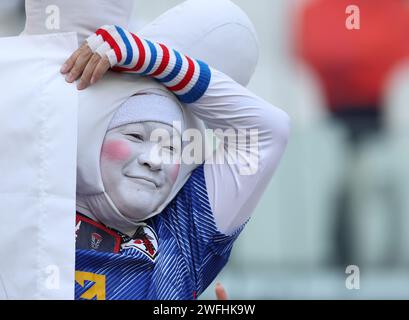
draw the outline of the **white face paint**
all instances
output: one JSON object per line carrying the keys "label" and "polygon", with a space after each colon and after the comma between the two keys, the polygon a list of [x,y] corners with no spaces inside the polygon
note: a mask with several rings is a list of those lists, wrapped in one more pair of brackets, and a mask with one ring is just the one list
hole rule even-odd
{"label": "white face paint", "polygon": [[[181,140],[180,134],[169,125],[150,121],[148,122],[134,123],[115,128],[107,132],[102,148],[100,165],[103,182],[107,193],[121,213],[129,218],[143,220],[160,206],[168,197],[176,180],[180,166],[181,148],[180,144]],[[161,139],[154,138],[157,134],[159,129]],[[173,157],[172,162],[168,161],[169,156]]]}

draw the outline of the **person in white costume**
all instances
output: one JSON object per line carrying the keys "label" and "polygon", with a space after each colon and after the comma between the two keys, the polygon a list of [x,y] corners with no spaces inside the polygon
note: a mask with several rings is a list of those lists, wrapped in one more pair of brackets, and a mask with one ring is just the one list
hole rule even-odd
{"label": "person in white costume", "polygon": [[[81,77],[77,88],[84,89],[91,83],[96,85],[82,92],[97,96],[103,89],[111,91],[113,104],[108,109],[86,106],[80,120],[77,197],[77,254],[76,299],[104,298],[109,299],[183,299],[196,298],[210,283],[226,263],[234,241],[251,215],[272,176],[284,151],[289,131],[289,122],[286,114],[245,89],[257,62],[257,45],[253,27],[241,10],[229,1],[187,1],[163,15],[136,35],[121,27],[111,25],[102,27],[61,67],[69,83]],[[230,162],[228,151],[223,154],[223,160],[217,152],[202,165],[204,158],[194,164],[166,164],[160,156],[155,159],[152,150],[171,150],[178,158],[186,146],[182,140],[179,150],[174,144],[162,145],[150,139],[151,131],[160,128],[174,134],[173,120],[180,120],[181,128],[175,132],[180,141],[185,129],[195,128],[204,133],[204,126],[216,130],[258,130],[256,156]],[[165,91],[162,85],[131,75],[110,74],[107,79],[98,82],[109,68],[155,77],[170,91]],[[91,288],[84,280],[99,282],[103,277],[105,286],[98,294],[90,295]],[[80,139],[95,128],[94,146],[90,147],[90,137]],[[227,151],[231,146],[228,141],[219,147]],[[224,13],[223,17],[212,15],[215,11]],[[243,175],[245,168],[257,168]],[[130,288],[126,284],[130,281],[135,284]],[[240,151],[249,151],[247,145]],[[234,40],[225,44],[230,37]]]}

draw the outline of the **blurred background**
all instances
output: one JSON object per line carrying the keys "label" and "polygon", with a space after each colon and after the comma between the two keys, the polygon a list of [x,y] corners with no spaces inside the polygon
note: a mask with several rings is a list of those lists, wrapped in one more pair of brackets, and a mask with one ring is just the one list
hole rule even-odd
{"label": "blurred background", "polygon": [[[258,67],[249,87],[254,92],[271,103],[285,110],[292,117],[292,131],[287,150],[276,173],[251,220],[236,243],[229,263],[216,280],[223,284],[231,299],[393,299],[409,299],[409,128],[409,0],[257,0],[232,0],[248,14],[255,26],[259,36],[260,56]],[[23,30],[25,21],[24,0],[0,0],[0,36],[16,36]],[[134,30],[143,26],[182,0],[136,0]],[[359,267],[360,274],[359,289],[348,290],[346,268],[351,265]],[[214,299],[214,284],[203,294],[202,299]],[[357,6],[348,11],[350,5]]]}

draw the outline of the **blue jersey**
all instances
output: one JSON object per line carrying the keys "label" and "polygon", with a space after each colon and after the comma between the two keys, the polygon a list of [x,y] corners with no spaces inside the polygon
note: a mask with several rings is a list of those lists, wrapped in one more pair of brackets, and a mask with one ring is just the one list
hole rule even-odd
{"label": "blue jersey", "polygon": [[100,226],[86,218],[77,219],[76,277],[75,294],[76,299],[156,299],[195,299],[205,290],[225,265],[228,260],[234,242],[242,228],[229,237],[217,230],[208,197],[204,175],[204,169],[201,165],[193,173],[182,189],[162,213],[148,220],[147,226],[140,228],[134,237],[128,237],[110,229]]}

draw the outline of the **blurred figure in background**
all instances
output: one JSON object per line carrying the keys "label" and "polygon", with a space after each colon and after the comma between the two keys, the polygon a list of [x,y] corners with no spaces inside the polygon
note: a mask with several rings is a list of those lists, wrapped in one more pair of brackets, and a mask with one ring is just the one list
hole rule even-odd
{"label": "blurred figure in background", "polygon": [[[384,112],[381,105],[384,92],[385,82],[395,66],[409,55],[409,42],[407,38],[409,27],[409,0],[379,0],[375,1],[361,0],[339,0],[335,1],[321,0],[307,0],[301,2],[296,21],[296,54],[313,68],[321,81],[326,95],[327,105],[330,115],[346,129],[352,158],[349,166],[343,190],[341,190],[337,209],[336,240],[337,256],[340,264],[349,264],[355,257],[351,255],[354,239],[348,231],[352,226],[354,217],[351,206],[351,181],[347,181],[353,172],[354,160],[364,144],[372,138],[378,138],[383,132],[384,126],[383,122]],[[347,19],[354,14],[355,29],[348,28]]]}
{"label": "blurred figure in background", "polygon": [[409,42],[407,38],[409,27],[409,0],[379,0],[375,1],[359,0],[352,2],[359,8],[360,22],[360,29],[349,30],[346,26],[347,17],[346,8],[352,4],[350,0],[327,1],[323,0],[306,0],[300,16],[297,49],[303,60],[314,68],[322,81],[326,94],[329,109],[332,115],[346,126],[349,132],[352,143],[357,143],[368,133],[380,130],[382,126],[382,109],[380,105],[385,80],[396,64],[409,55]]}

